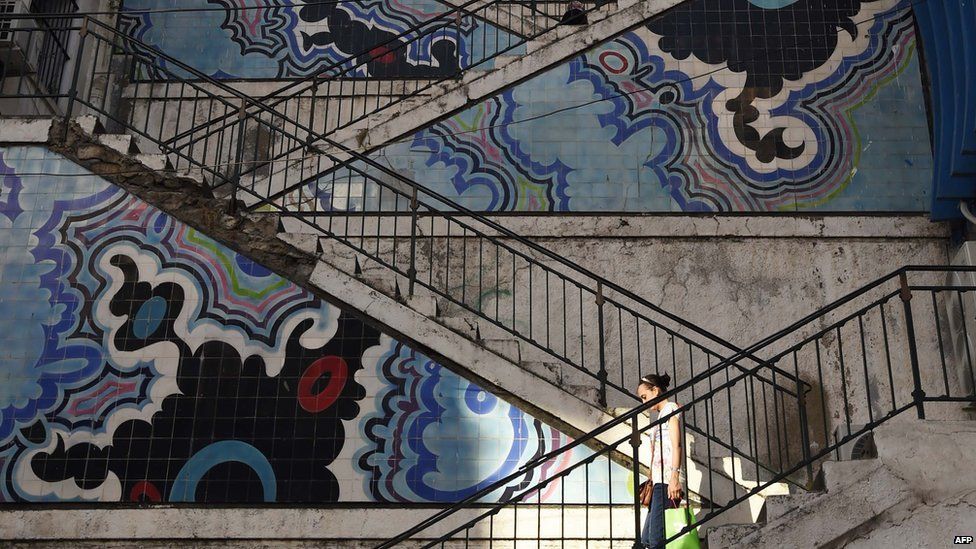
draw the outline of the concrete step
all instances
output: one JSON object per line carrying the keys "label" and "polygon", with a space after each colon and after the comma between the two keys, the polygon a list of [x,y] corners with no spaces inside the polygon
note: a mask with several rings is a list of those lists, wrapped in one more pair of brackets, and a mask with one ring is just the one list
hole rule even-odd
{"label": "concrete step", "polygon": [[84,116],[76,117],[72,120],[79,125],[86,134],[93,135],[104,133],[105,131],[104,127],[98,117],[91,115],[86,115]]}
{"label": "concrete step", "polygon": [[13,144],[22,143],[48,143],[50,131],[54,120],[50,118],[5,117],[0,120],[0,135],[2,135],[5,143]]}
{"label": "concrete step", "polygon": [[125,155],[137,155],[141,152],[130,134],[101,134],[96,136],[96,140],[103,145]]}
{"label": "concrete step", "polygon": [[762,481],[770,480],[774,476],[771,472],[761,467],[758,468],[758,480],[757,477],[757,468],[755,462],[751,461],[745,461],[737,457],[733,457],[729,450],[716,444],[712,444],[712,451],[711,462],[714,469],[723,471],[727,475],[738,480],[744,486],[753,487],[757,485],[757,480]]}
{"label": "concrete step", "polygon": [[406,305],[429,318],[435,318],[437,315],[437,301],[434,297],[427,295],[413,295],[406,298]]}
{"label": "concrete step", "polygon": [[829,461],[824,463],[822,467],[823,471],[825,486],[827,492],[838,492],[855,483],[869,474],[882,466],[881,461],[877,459],[872,459],[868,460],[842,461]]}
{"label": "concrete step", "polygon": [[475,340],[481,339],[478,323],[467,316],[441,316],[436,318],[436,321],[454,331],[470,339]]}
{"label": "concrete step", "polygon": [[133,159],[150,169],[158,171],[172,171],[173,167],[166,155],[160,154],[147,154],[142,153],[133,155]]}
{"label": "concrete step", "polygon": [[754,524],[729,524],[720,526],[709,526],[706,528],[705,537],[708,549],[715,549],[729,547],[737,547],[739,540],[759,530],[762,525]]}
{"label": "concrete step", "polygon": [[372,288],[388,296],[399,300],[403,298],[403,293],[399,285],[398,277],[393,272],[383,273],[373,272],[367,275],[357,277]]}
{"label": "concrete step", "polygon": [[194,169],[182,169],[177,171],[176,175],[183,178],[189,179],[193,181],[198,185],[204,187],[208,185],[206,180],[204,176],[200,170]]}
{"label": "concrete step", "polygon": [[800,507],[809,505],[815,500],[826,495],[822,492],[810,492],[785,495],[768,496],[765,501],[765,513],[766,522],[772,522],[782,517],[788,513]]}
{"label": "concrete step", "polygon": [[521,348],[518,341],[514,339],[509,339],[485,338],[481,341],[484,347],[501,356],[517,364],[521,364]]}

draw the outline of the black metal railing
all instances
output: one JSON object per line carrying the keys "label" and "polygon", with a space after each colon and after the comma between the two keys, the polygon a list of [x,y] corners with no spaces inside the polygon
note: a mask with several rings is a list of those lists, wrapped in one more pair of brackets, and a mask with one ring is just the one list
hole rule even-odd
{"label": "black metal railing", "polygon": [[[282,146],[304,139],[309,131],[231,88],[158,51],[131,54],[131,62],[154,64],[146,74],[164,74],[168,81],[147,83],[154,93],[141,109],[112,107],[105,102],[129,70],[118,63],[95,67],[103,51],[143,52],[151,46],[141,43],[126,47],[119,43],[139,42],[98,21],[88,20],[79,29],[83,48],[90,50],[93,66],[76,72],[68,89],[68,115],[77,102],[168,154],[177,170],[198,170],[214,188],[232,196],[231,207],[271,212],[299,223],[299,229],[326,237],[400,277],[410,295],[420,286],[463,312],[474,314],[500,334],[512,335],[542,351],[542,358],[566,363],[597,391],[599,404],[633,402],[637,382],[644,373],[668,371],[678,380],[697,374],[737,348],[706,330],[686,321],[553,252],[363,156],[348,165],[350,175],[341,182],[334,173],[330,180],[288,191],[287,177],[277,189],[274,182],[255,173],[242,179],[239,167],[260,164],[259,147],[244,147],[249,135],[261,135]],[[220,113],[238,112],[238,125],[215,141],[205,140],[193,151],[168,147],[164,137],[180,131],[184,105],[192,109],[191,116],[210,117]],[[375,214],[351,214],[333,207],[339,202],[375,203]],[[317,154],[312,169],[321,173],[324,162],[339,162],[334,156]],[[748,369],[756,360],[746,355],[735,366]],[[178,81],[176,72],[192,74],[192,79]],[[485,306],[486,293],[494,296],[491,307]],[[793,375],[781,370],[777,375],[786,378]]]}
{"label": "black metal railing", "polygon": [[50,16],[36,17],[30,13],[0,13],[0,83],[10,82],[9,78],[16,77],[15,87],[6,89],[4,94],[13,97],[28,97],[32,99],[55,101],[64,96],[66,68],[75,53],[71,39],[77,37],[77,26],[72,27],[78,5],[72,0],[50,0],[31,4],[31,12],[42,10],[51,12]]}
{"label": "black metal railing", "polygon": [[[440,84],[460,78],[466,71],[490,69],[492,62],[500,56],[518,54],[522,47],[556,29],[569,8],[569,2],[513,2],[509,0],[460,0],[449,3],[448,10],[379,43],[366,45],[356,53],[318,69],[312,74],[284,85],[273,92],[256,98],[261,104],[275,109],[312,130],[315,135],[327,136],[401,102],[432,90]],[[455,66],[439,71],[430,69],[412,76],[386,74],[389,58],[407,57],[409,50],[422,44],[453,41],[453,51],[444,55],[456,61]],[[220,115],[187,128],[167,138],[167,145],[176,148],[192,148],[201,140],[234,127],[237,122],[237,112]],[[462,56],[459,49],[463,33],[473,20],[492,22],[499,18],[504,18],[506,32],[488,36],[485,24],[480,26],[482,39],[473,41],[469,51]],[[285,156],[304,151],[309,145],[329,146],[310,135],[310,139],[278,153]],[[587,1],[581,14],[590,16],[608,2]]]}
{"label": "black metal railing", "polygon": [[[624,507],[598,483],[587,482],[585,499],[591,503],[590,492],[599,493],[600,514],[581,537],[575,523],[585,518],[573,507],[577,502],[553,489],[568,478],[601,466],[610,451],[628,451],[634,463],[633,479],[646,478],[636,464],[645,463],[649,445],[640,437],[680,413],[683,438],[705,429],[709,455],[715,440],[729,442],[726,452],[744,470],[756,468],[751,487],[724,499],[716,494],[712,481],[698,489],[696,527],[707,526],[712,519],[795,474],[804,475],[810,488],[820,464],[881,425],[911,410],[922,420],[929,411],[942,418],[962,417],[959,404],[973,405],[976,382],[969,331],[973,329],[976,307],[976,267],[908,266],[891,273],[826,306],[744,350],[743,354],[779,349],[771,360],[789,365],[798,375],[816,377],[815,391],[795,390],[770,382],[768,392],[754,373],[725,368],[698,375],[657,399],[637,407],[565,446],[531,461],[505,479],[440,512],[377,547],[387,549],[409,540],[429,548],[451,540],[456,546],[520,541],[525,547],[565,538],[567,528],[576,532],[575,541],[639,544],[642,525],[636,490],[627,490],[631,505]],[[604,450],[572,460],[574,450],[613,429],[629,425],[632,433],[608,444]],[[482,499],[521,477],[539,479],[486,508]],[[674,400],[682,404],[676,411],[642,426],[640,417],[663,399]],[[764,446],[774,451],[764,466],[750,450]],[[629,527],[622,531],[612,531],[614,513],[623,514]],[[573,460],[556,474],[546,477],[543,468]],[[772,391],[772,404],[760,402],[760,395]],[[698,385],[698,395],[686,401],[681,398]],[[736,434],[745,431],[739,444],[732,442]],[[673,542],[690,527],[667,538]],[[539,495],[549,493],[547,502]]]}

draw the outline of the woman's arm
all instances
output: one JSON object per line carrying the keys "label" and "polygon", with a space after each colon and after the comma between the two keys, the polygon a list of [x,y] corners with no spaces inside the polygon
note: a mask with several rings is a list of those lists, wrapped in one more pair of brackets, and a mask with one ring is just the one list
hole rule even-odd
{"label": "woman's arm", "polygon": [[656,445],[655,440],[657,437],[652,436],[651,439],[651,445],[650,443],[651,449],[650,460],[648,464],[650,473],[649,482],[653,483],[653,473],[655,450]]}
{"label": "woman's arm", "polygon": [[683,456],[683,450],[680,413],[673,416],[669,419],[669,435],[671,447],[671,469],[672,471],[671,478],[668,483],[668,494],[670,499],[679,499],[682,495],[682,488],[680,480],[680,472]]}

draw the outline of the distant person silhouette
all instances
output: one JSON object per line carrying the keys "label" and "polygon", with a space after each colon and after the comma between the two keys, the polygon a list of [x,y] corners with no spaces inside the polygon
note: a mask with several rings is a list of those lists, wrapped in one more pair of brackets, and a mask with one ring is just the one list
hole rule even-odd
{"label": "distant person silhouette", "polygon": [[560,20],[559,25],[584,25],[588,24],[586,14],[583,9],[583,4],[577,0],[573,0],[568,4],[568,8]]}

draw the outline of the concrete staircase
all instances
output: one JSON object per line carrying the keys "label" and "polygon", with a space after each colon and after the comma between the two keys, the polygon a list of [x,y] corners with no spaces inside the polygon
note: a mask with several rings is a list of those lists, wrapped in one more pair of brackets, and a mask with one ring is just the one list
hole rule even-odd
{"label": "concrete staircase", "polygon": [[729,525],[708,528],[708,545],[710,549],[730,547],[772,548],[789,547],[930,547],[951,545],[954,535],[971,535],[972,519],[976,514],[976,476],[973,472],[972,457],[976,449],[976,421],[921,421],[900,417],[895,421],[881,426],[873,433],[878,452],[877,459],[850,461],[829,461],[823,464],[824,491],[771,497],[766,499],[764,522],[757,524]]}
{"label": "concrete staircase", "polygon": [[[71,125],[66,143],[61,141],[62,126],[49,119],[0,119],[1,144],[43,144],[235,250],[245,250],[252,259],[335,304],[356,311],[381,330],[404,340],[454,370],[572,436],[578,436],[610,421],[619,410],[599,406],[595,380],[534,346],[419,287],[412,298],[403,296],[403,283],[390,271],[367,262],[337,242],[314,235],[280,232],[279,220],[267,215],[230,216],[227,202],[216,198],[200,180],[187,173],[176,173],[164,155],[142,153],[128,134],[106,134],[96,117],[81,117]],[[702,442],[689,435],[688,487],[695,502],[705,493],[721,506],[754,486],[741,471],[741,463],[713,447],[709,463]],[[723,521],[752,521],[759,517],[766,496],[787,493],[786,484],[776,484],[720,516]],[[630,426],[622,425],[599,436],[599,444],[610,444],[630,435]],[[630,459],[624,451],[611,454],[612,459],[630,468]],[[649,463],[649,456],[641,456],[641,463]],[[733,479],[732,466],[740,469]],[[649,452],[649,443],[641,449]]]}

